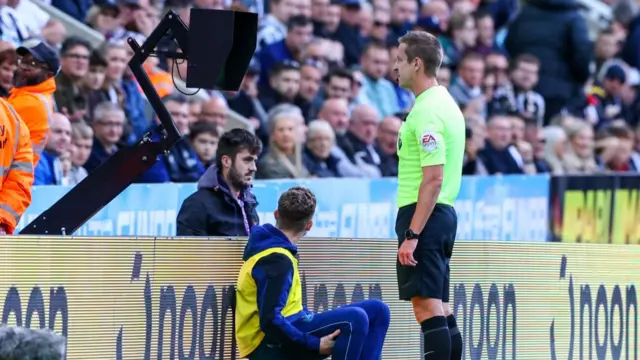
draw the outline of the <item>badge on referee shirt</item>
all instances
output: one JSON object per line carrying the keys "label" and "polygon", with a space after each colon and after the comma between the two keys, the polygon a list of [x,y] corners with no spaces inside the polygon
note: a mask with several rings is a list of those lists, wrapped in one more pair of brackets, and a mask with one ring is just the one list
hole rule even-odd
{"label": "badge on referee shirt", "polygon": [[432,131],[427,131],[422,134],[421,139],[421,144],[424,150],[428,152],[432,152],[436,150],[438,147],[438,142],[436,137],[436,133]]}

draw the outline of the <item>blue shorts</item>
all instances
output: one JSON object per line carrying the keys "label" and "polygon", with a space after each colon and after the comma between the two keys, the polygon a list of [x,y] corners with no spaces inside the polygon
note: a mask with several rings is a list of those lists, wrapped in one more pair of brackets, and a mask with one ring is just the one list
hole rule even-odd
{"label": "blue shorts", "polygon": [[[419,235],[418,244],[413,256],[418,263],[415,267],[402,266],[396,256],[396,266],[400,300],[409,300],[414,297],[441,299],[444,302],[449,302],[450,296],[450,269],[449,265],[453,250],[457,228],[457,216],[455,210],[452,206],[437,203],[424,229]],[[402,244],[406,231],[409,227],[415,211],[416,203],[401,207],[398,211],[396,222],[396,232],[399,241],[398,248]]]}

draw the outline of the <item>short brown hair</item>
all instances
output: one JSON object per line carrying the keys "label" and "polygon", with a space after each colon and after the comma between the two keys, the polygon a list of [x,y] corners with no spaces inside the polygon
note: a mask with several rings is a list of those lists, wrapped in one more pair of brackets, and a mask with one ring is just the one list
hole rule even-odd
{"label": "short brown hair", "polygon": [[603,131],[606,135],[615,137],[619,139],[628,140],[634,140],[634,135],[633,131],[627,124],[617,123],[618,124],[613,124],[605,128]]}
{"label": "short brown hair", "polygon": [[540,61],[536,56],[529,54],[524,54],[518,55],[512,63],[512,70],[516,70],[521,63],[533,64],[539,67],[540,67]]}
{"label": "short brown hair", "polygon": [[282,194],[278,201],[278,212],[277,227],[282,230],[287,231],[291,231],[297,233],[304,231],[306,224],[311,221],[314,215],[316,207],[316,196],[308,189],[303,187],[297,186],[291,188]]}
{"label": "short brown hair", "polygon": [[424,31],[409,31],[403,36],[399,38],[399,43],[406,45],[406,49],[407,61],[410,62],[417,58],[421,60],[423,64],[425,74],[432,77],[436,76],[438,70],[441,65],[443,56],[443,51],[442,46],[438,38]]}

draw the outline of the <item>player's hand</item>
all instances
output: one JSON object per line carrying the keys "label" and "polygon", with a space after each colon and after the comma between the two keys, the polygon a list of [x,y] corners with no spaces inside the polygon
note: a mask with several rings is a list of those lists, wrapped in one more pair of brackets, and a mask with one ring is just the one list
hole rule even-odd
{"label": "player's hand", "polygon": [[417,265],[417,261],[415,260],[413,255],[416,249],[418,241],[417,239],[405,239],[401,245],[398,251],[398,259],[400,263],[404,266],[410,266],[412,267]]}
{"label": "player's hand", "polygon": [[333,332],[333,333],[323,337],[320,340],[320,346],[319,353],[323,355],[331,355],[333,347],[335,346],[335,338],[340,334],[340,330],[337,330]]}

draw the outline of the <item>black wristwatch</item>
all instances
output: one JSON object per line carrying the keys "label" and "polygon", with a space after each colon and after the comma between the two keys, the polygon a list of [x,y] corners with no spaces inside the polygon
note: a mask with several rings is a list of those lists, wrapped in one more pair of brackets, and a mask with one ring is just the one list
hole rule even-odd
{"label": "black wristwatch", "polygon": [[405,239],[408,240],[416,240],[419,238],[419,234],[416,234],[413,230],[409,229],[405,231]]}

